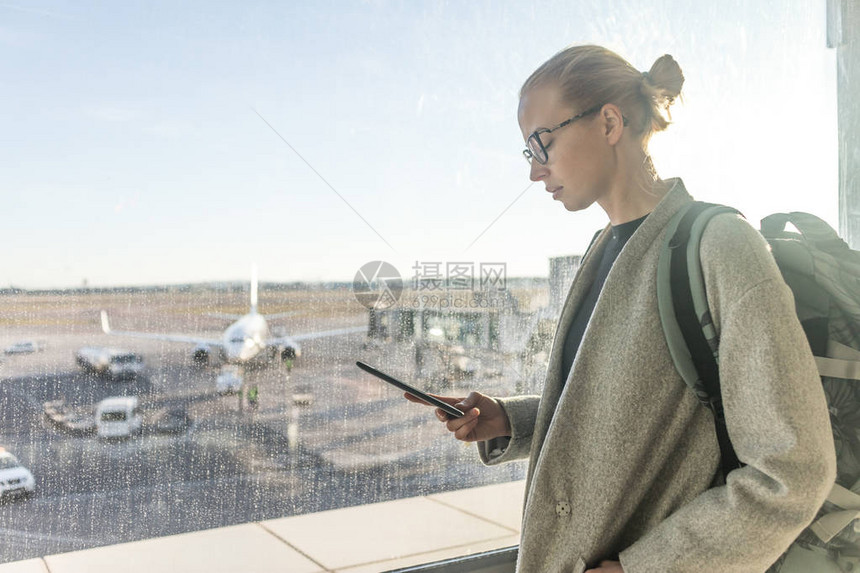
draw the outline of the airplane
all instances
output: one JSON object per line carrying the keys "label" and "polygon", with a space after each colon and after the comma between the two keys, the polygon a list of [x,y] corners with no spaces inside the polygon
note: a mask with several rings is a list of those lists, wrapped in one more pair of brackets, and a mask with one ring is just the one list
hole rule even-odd
{"label": "airplane", "polygon": [[207,364],[213,351],[217,352],[221,359],[230,364],[247,365],[259,357],[273,359],[279,356],[284,361],[293,360],[301,356],[300,341],[324,337],[342,335],[367,331],[367,326],[360,326],[287,336],[272,337],[266,318],[272,319],[290,315],[294,312],[265,315],[260,314],[257,309],[258,289],[256,268],[253,269],[250,292],[250,312],[244,315],[214,314],[215,316],[237,320],[227,327],[220,339],[206,338],[190,335],[124,331],[111,330],[106,310],[101,310],[101,323],[104,334],[196,344],[192,354],[194,361],[200,364]]}

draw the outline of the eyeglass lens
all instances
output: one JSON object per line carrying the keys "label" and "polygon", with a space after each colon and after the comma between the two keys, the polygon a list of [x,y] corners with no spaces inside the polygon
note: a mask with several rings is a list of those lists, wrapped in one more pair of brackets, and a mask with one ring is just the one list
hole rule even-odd
{"label": "eyeglass lens", "polygon": [[538,161],[538,163],[543,164],[546,162],[547,158],[546,153],[539,139],[537,134],[532,134],[529,138],[527,144],[528,149],[534,159]]}

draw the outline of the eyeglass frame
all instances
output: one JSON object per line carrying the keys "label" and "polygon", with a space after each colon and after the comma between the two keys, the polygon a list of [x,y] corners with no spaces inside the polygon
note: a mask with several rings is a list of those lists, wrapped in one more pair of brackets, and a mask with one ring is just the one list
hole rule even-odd
{"label": "eyeglass frame", "polygon": [[[570,118],[551,128],[543,128],[536,130],[528,136],[526,148],[522,152],[526,160],[531,164],[532,157],[541,165],[545,165],[548,160],[548,152],[539,135],[551,133],[572,123],[589,115],[599,112],[605,104],[600,104]],[[531,152],[529,144],[534,138],[545,159],[542,161]],[[622,115],[623,125],[628,125],[628,119]]]}

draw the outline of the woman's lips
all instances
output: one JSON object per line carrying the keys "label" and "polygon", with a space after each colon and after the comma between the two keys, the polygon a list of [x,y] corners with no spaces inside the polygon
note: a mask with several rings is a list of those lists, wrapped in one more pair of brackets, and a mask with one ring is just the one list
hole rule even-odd
{"label": "woman's lips", "polygon": [[558,196],[560,192],[563,188],[564,187],[560,186],[552,190],[548,189],[552,194],[553,199],[557,199]]}

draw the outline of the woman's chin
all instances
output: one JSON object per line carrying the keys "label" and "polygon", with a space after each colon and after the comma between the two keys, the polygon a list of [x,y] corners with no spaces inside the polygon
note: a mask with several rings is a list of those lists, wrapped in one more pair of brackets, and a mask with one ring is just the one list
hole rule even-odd
{"label": "woman's chin", "polygon": [[582,193],[573,193],[571,189],[561,187],[553,193],[552,200],[560,202],[567,211],[575,212],[585,209],[591,205],[594,201],[585,200]]}
{"label": "woman's chin", "polygon": [[588,208],[593,202],[589,203],[581,202],[576,202],[568,200],[566,201],[562,198],[560,200],[567,211],[574,212],[581,211]]}

